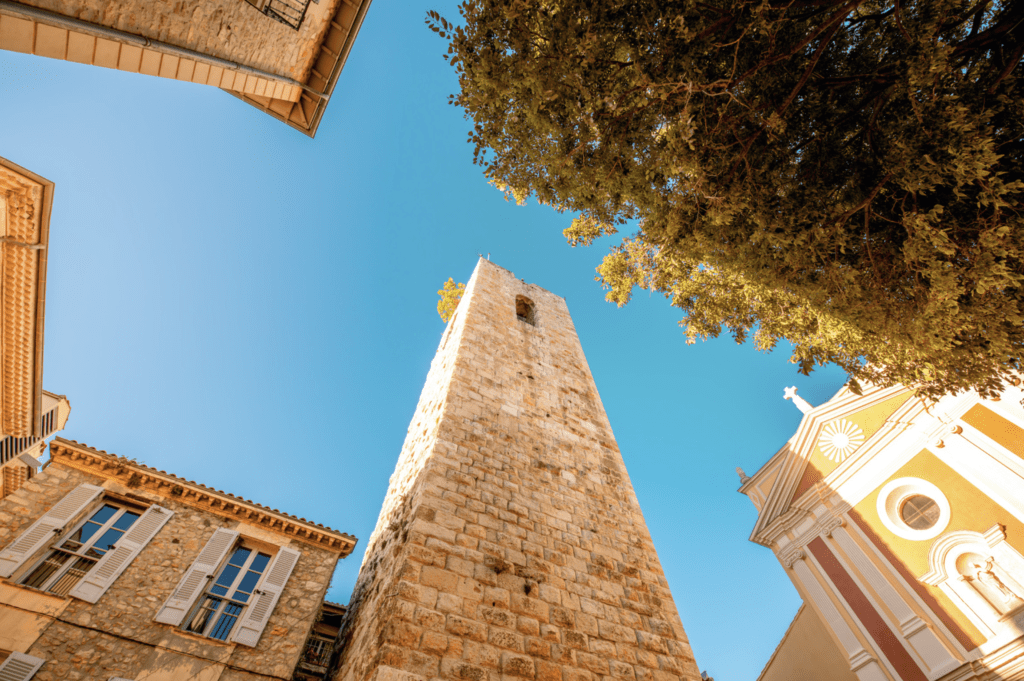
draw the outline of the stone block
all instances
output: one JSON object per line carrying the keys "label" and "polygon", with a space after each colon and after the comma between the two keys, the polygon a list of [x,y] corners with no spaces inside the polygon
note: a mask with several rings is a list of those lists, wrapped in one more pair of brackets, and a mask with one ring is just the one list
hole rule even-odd
{"label": "stone block", "polygon": [[532,679],[535,675],[535,667],[533,659],[527,656],[508,652],[501,653],[501,670],[502,674],[520,678]]}

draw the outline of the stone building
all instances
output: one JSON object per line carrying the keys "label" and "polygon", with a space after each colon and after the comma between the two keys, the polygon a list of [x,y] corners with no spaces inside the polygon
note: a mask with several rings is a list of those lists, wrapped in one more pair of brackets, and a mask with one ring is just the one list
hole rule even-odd
{"label": "stone building", "polygon": [[19,488],[39,468],[38,458],[46,438],[64,427],[71,407],[66,398],[44,391],[42,384],[46,279],[50,218],[54,187],[53,183],[0,156],[0,499]]}
{"label": "stone building", "polygon": [[313,137],[372,0],[100,0],[3,0],[0,4],[0,49],[8,50],[218,87],[306,134]]}
{"label": "stone building", "polygon": [[759,514],[750,539],[773,550],[805,602],[759,680],[830,679],[837,681],[1007,681],[1024,679],[1024,391],[1018,379],[995,400],[972,394],[950,395],[930,404],[903,386],[865,389],[859,396],[844,388],[825,403],[814,408],[789,389],[785,393],[805,413],[796,434],[756,473],[743,479],[740,491],[750,498]]}
{"label": "stone building", "polygon": [[349,555],[356,543],[354,537],[132,461],[57,437],[50,445],[50,460],[41,472],[0,503],[0,680],[25,681],[130,679],[137,681],[290,681],[309,637],[338,559]]}
{"label": "stone building", "polygon": [[700,675],[564,300],[481,259],[434,358],[354,590],[342,634],[340,664],[333,677],[337,681],[491,681],[521,679],[541,681],[696,681]]}

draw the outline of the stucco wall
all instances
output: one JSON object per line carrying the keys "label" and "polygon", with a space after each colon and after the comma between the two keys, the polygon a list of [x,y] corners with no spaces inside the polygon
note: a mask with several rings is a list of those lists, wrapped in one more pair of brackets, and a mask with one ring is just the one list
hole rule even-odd
{"label": "stucco wall", "polygon": [[796,681],[800,680],[835,681],[858,681],[856,675],[850,670],[845,657],[831,639],[826,628],[811,608],[802,605],[776,650],[759,676],[757,681]]}

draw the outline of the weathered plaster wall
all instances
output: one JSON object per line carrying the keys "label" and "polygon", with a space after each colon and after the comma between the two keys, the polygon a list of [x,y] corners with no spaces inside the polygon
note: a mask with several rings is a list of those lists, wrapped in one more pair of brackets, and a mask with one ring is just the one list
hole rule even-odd
{"label": "weathered plaster wall", "polygon": [[[344,627],[339,681],[520,678],[541,681],[588,681],[604,677],[640,681],[664,681],[700,678],[685,634],[563,298],[517,280],[511,273],[482,259],[433,362],[357,582]],[[523,294],[534,301],[536,326],[516,319],[515,296]]]}
{"label": "weathered plaster wall", "polygon": [[[334,570],[339,554],[199,509],[170,497],[157,495],[141,487],[130,489],[57,462],[0,502],[0,550],[9,544],[25,529],[79,483],[104,485],[114,493],[141,495],[176,513],[95,605],[71,597],[56,621],[52,621],[25,652],[48,661],[34,678],[40,681],[55,679],[107,679],[111,676],[157,680],[186,678],[192,673],[176,676],[182,669],[206,668],[201,678],[221,679],[290,678]],[[186,633],[154,621],[154,616],[217,527],[236,529],[244,535],[298,549],[302,554],[256,648],[218,642]],[[0,619],[5,602],[0,590]],[[10,587],[11,591],[30,591],[23,587]]]}

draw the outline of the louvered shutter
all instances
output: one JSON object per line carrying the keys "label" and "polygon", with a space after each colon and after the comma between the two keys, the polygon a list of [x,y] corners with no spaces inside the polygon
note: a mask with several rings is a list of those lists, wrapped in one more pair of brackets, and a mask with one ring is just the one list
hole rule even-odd
{"label": "louvered shutter", "polygon": [[24,532],[9,546],[0,553],[0,577],[9,577],[38,551],[51,542],[71,521],[103,492],[102,488],[94,485],[82,484],[70,492]]}
{"label": "louvered shutter", "polygon": [[262,583],[254,594],[254,600],[243,614],[241,620],[235,627],[230,640],[243,645],[255,647],[290,576],[301,555],[299,551],[282,546],[273,560]]}
{"label": "louvered shutter", "polygon": [[116,544],[114,548],[105,554],[68,594],[94,604],[97,601],[171,517],[174,512],[154,504],[137,519]]}
{"label": "louvered shutter", "polygon": [[190,567],[156,616],[155,621],[177,626],[181,624],[183,619],[196,598],[206,586],[208,578],[212,577],[226,554],[232,547],[240,534],[236,531],[218,528],[206,544],[195,561]]}
{"label": "louvered shutter", "polygon": [[27,681],[33,677],[35,673],[45,662],[45,660],[31,656],[18,652],[12,652],[7,659],[0,663],[0,681]]}

